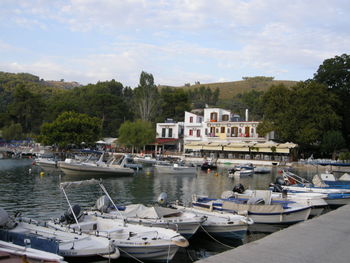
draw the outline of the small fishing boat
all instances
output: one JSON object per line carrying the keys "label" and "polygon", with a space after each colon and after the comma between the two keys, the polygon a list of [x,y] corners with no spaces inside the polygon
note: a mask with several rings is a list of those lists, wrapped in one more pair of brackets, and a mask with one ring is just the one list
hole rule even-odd
{"label": "small fishing boat", "polygon": [[203,216],[207,219],[201,224],[199,231],[201,231],[215,236],[227,238],[243,239],[245,236],[249,225],[254,224],[253,220],[245,216],[236,214],[220,212],[216,211],[207,211],[199,208],[191,207],[187,207],[177,204],[173,204],[172,206],[181,211],[184,211],[194,213],[198,216]]}
{"label": "small fishing boat", "polygon": [[313,177],[318,177],[320,178],[315,178],[315,180],[320,180],[320,181],[328,186],[332,187],[341,188],[347,189],[348,187],[350,190],[350,175],[347,173],[345,173],[338,179],[337,180],[333,173],[327,172],[325,173],[321,173],[320,175],[316,175]]}
{"label": "small fishing boat", "polygon": [[233,191],[225,191],[222,196],[226,198],[232,196],[236,198],[250,198],[256,196],[268,195],[269,194],[264,192],[268,191],[271,192],[271,197],[273,201],[289,201],[299,203],[307,206],[311,206],[310,217],[317,216],[321,214],[328,205],[325,199],[327,196],[326,194],[316,193],[288,193],[287,191],[283,191],[282,188],[276,186],[271,190],[258,190],[244,189],[244,187],[241,183],[234,186]]}
{"label": "small fishing boat", "polygon": [[264,195],[247,198],[237,198],[233,197],[217,199],[218,198],[210,198],[206,196],[194,196],[192,203],[193,207],[197,207],[210,210],[227,212],[249,216],[255,223],[268,224],[291,224],[307,220],[311,212],[311,208],[312,207],[289,201],[274,201],[271,197],[271,191],[263,193]]}
{"label": "small fishing boat", "polygon": [[66,263],[63,257],[56,254],[36,249],[30,247],[31,243],[28,243],[28,246],[21,246],[10,242],[0,241],[0,262],[4,262],[13,263],[17,262],[19,263],[23,262],[38,263]]}
{"label": "small fishing boat", "polygon": [[78,205],[72,206],[67,196],[65,189],[83,185],[100,183],[96,180],[92,179],[90,180],[61,183],[61,189],[65,196],[74,220],[62,220],[58,219],[47,222],[49,226],[55,229],[68,232],[75,231],[80,232],[94,236],[103,237],[120,250],[122,257],[136,258],[140,260],[161,261],[168,261],[172,259],[180,247],[187,247],[189,244],[185,238],[173,230],[156,227],[149,227],[141,225],[131,224],[122,219],[116,218],[111,218],[97,211],[92,211],[80,213],[80,208]]}
{"label": "small fishing boat", "polygon": [[350,204],[350,189],[338,187],[332,187],[324,183],[320,180],[319,176],[314,177],[312,184],[305,179],[289,171],[283,170],[282,174],[282,178],[280,180],[276,179],[276,183],[280,185],[281,187],[289,192],[296,193],[296,192],[317,193],[327,194],[327,198],[325,198],[326,202],[331,206],[340,206]]}
{"label": "small fishing boat", "polygon": [[[153,206],[146,206],[142,204],[133,204],[120,207],[113,205],[114,203],[103,184],[99,182],[100,187],[104,191],[105,195],[99,198],[96,202],[96,204],[93,209],[95,215],[102,215],[107,218],[114,218],[121,219],[128,223],[155,227],[159,227],[173,230],[188,238],[195,234],[200,227],[202,223],[206,220],[205,216],[194,213],[161,206],[157,205]],[[162,192],[158,198],[158,204],[166,204],[167,195]]]}
{"label": "small fishing boat", "polygon": [[258,166],[254,168],[254,173],[259,174],[264,174],[271,173],[271,169],[272,171],[271,167],[259,166]]}
{"label": "small fishing boat", "polygon": [[111,245],[109,241],[103,238],[88,235],[80,233],[65,232],[54,229],[48,227],[46,223],[41,222],[31,219],[22,217],[18,215],[13,219],[9,217],[6,211],[1,210],[1,223],[2,228],[0,231],[1,240],[6,241],[11,241],[18,245],[24,245],[29,242],[30,242],[32,248],[43,250],[47,252],[56,253],[65,257],[95,257],[100,256],[108,258],[118,258],[120,254],[118,249]]}
{"label": "small fishing boat", "polygon": [[172,164],[171,163],[169,164],[154,164],[154,166],[155,170],[159,173],[170,174],[196,174],[197,170],[198,169],[194,166],[190,166],[176,163]]}

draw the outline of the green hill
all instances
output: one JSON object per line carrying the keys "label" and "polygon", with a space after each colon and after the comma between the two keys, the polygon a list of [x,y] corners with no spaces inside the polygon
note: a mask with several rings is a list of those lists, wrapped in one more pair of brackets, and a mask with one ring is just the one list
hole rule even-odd
{"label": "green hill", "polygon": [[[260,91],[266,91],[270,86],[283,84],[287,87],[291,87],[297,83],[297,81],[281,80],[275,80],[271,77],[256,77],[248,77],[243,80],[239,81],[226,82],[216,83],[197,83],[193,85],[185,84],[184,86],[176,87],[171,88],[193,89],[202,86],[208,87],[213,90],[219,87],[220,93],[219,99],[223,100],[230,99],[237,95],[253,90]],[[169,86],[161,85],[160,88],[167,87],[171,87]]]}

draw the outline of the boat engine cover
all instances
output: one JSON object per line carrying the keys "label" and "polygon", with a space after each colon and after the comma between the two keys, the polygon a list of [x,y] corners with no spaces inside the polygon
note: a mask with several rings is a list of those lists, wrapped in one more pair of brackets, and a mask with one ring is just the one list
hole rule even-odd
{"label": "boat engine cover", "polygon": [[[60,221],[62,222],[66,221],[69,224],[75,223],[75,219],[73,214],[70,208],[63,214],[65,215],[61,217]],[[73,206],[72,209],[74,213],[77,218],[79,217],[81,211],[81,207],[77,204]]]}
{"label": "boat engine cover", "polygon": [[7,224],[9,220],[9,216],[7,212],[8,211],[6,211],[2,208],[0,208],[0,226],[3,227]]}
{"label": "boat engine cover", "polygon": [[105,195],[101,196],[101,197],[97,199],[95,206],[95,208],[101,212],[101,213],[105,213],[109,212],[109,208],[111,203],[109,199],[106,195]]}
{"label": "boat engine cover", "polygon": [[161,205],[165,205],[167,202],[167,197],[168,199],[167,194],[168,193],[162,192],[158,197],[157,202]]}
{"label": "boat engine cover", "polygon": [[240,183],[238,185],[237,183],[234,187],[232,191],[238,193],[242,194],[243,192],[244,194],[245,189],[243,185]]}

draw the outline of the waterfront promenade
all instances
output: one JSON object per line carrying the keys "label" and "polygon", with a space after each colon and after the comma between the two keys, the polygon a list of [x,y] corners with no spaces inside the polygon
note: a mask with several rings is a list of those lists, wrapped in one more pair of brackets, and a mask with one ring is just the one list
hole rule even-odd
{"label": "waterfront promenade", "polygon": [[330,263],[334,262],[341,263],[346,263],[350,262],[350,205],[346,205],[321,216],[289,227],[283,230],[276,232],[261,239],[241,246],[236,248],[207,258],[196,262],[201,263],[223,263],[227,262],[242,263],[250,263],[254,262],[265,263],[302,263]]}

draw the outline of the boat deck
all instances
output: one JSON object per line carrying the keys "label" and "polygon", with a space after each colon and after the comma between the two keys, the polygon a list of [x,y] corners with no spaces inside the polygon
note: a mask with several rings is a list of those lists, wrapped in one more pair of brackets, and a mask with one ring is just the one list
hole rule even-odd
{"label": "boat deck", "polygon": [[279,262],[287,263],[304,262],[302,263],[327,262],[348,263],[350,258],[350,251],[349,247],[350,241],[350,205],[346,205],[328,213],[304,222],[296,224],[267,236],[261,239],[241,246],[236,248],[198,261],[200,263],[222,262],[249,263],[257,261],[260,263],[270,263]]}

